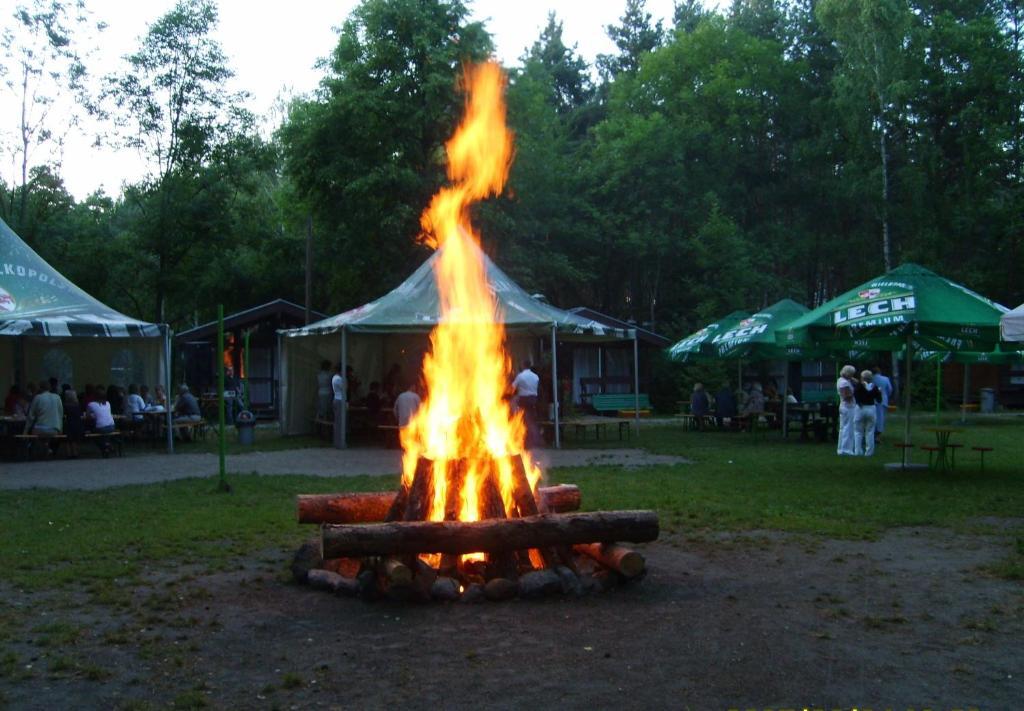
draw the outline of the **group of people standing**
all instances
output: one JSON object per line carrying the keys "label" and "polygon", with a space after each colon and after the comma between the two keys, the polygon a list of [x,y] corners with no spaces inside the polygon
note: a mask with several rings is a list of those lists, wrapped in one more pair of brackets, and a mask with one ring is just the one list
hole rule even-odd
{"label": "group of people standing", "polygon": [[859,374],[854,366],[846,365],[841,370],[836,387],[840,399],[837,455],[873,456],[876,442],[881,439],[885,426],[885,415],[893,393],[893,384],[877,364],[872,370],[863,370]]}

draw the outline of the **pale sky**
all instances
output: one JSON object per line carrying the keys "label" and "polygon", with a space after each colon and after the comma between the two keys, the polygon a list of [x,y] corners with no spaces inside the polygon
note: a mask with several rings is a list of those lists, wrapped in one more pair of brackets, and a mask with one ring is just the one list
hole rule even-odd
{"label": "pale sky", "polygon": [[[313,68],[318,59],[327,56],[336,44],[336,29],[356,5],[357,0],[292,0],[286,3],[245,0],[219,0],[220,22],[216,35],[236,75],[232,89],[244,89],[252,95],[249,109],[265,117],[283,91],[288,95],[305,93],[315,88],[322,75]],[[614,47],[603,31],[606,25],[616,23],[624,8],[625,0],[469,0],[473,19],[483,20],[494,37],[499,59],[506,65],[516,64],[523,51],[536,40],[552,9],[563,23],[565,43],[577,45],[577,51],[591,63],[597,54],[613,52]],[[175,5],[173,0],[87,0],[87,6],[109,26],[101,35],[101,45],[89,68],[95,74],[110,73],[122,66],[121,57],[135,50],[148,25]],[[132,153],[91,146],[89,137],[69,135],[64,153],[62,174],[69,191],[80,199],[102,186],[109,195],[119,194],[123,180],[135,180],[143,174],[142,160]],[[647,11],[670,27],[674,0],[647,0]],[[3,132],[17,128],[17,107],[7,94],[0,109]],[[0,0],[0,17],[5,27],[18,0]],[[707,6],[724,5],[725,0],[704,0]],[[10,181],[11,164],[4,165],[4,175]]]}

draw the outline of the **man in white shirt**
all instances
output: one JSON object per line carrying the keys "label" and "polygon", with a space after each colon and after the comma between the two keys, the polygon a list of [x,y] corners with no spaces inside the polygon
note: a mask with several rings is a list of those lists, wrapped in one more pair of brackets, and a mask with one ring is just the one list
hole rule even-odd
{"label": "man in white shirt", "polygon": [[526,439],[526,446],[537,446],[540,440],[536,422],[536,413],[540,378],[532,369],[532,363],[527,362],[514,379],[512,385],[515,392],[515,401],[518,408],[524,412],[524,420],[527,428]]}
{"label": "man in white shirt", "polygon": [[341,365],[339,362],[335,367],[335,372],[331,379],[331,386],[333,393],[332,409],[334,418],[333,435],[333,446],[338,449],[344,448],[345,406],[345,386]]}
{"label": "man in white shirt", "polygon": [[421,404],[421,399],[414,386],[408,386],[396,397],[393,410],[399,429],[404,429],[409,423],[418,410]]}

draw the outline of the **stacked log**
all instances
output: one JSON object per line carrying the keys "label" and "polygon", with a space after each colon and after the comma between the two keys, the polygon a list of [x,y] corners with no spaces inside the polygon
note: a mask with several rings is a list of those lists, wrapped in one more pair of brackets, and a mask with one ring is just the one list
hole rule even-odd
{"label": "stacked log", "polygon": [[460,600],[464,602],[539,597],[557,592],[576,595],[644,577],[645,563],[643,556],[621,544],[654,541],[658,535],[658,516],[651,511],[578,512],[582,500],[579,488],[568,483],[531,490],[521,458],[512,459],[513,487],[507,510],[497,484],[497,464],[481,473],[479,483],[481,521],[459,521],[456,503],[467,478],[464,462],[449,460],[445,474],[449,488],[443,520],[428,520],[434,493],[433,463],[421,458],[412,481],[395,492],[370,492],[297,496],[297,516],[300,523],[322,524],[318,551],[312,554],[307,543],[301,550],[302,564],[292,564],[297,578],[322,589],[372,600],[384,596],[402,600]]}

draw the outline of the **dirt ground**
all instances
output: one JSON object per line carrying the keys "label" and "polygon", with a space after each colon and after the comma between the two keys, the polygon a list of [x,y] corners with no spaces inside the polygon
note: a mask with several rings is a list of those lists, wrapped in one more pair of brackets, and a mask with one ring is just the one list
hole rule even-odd
{"label": "dirt ground", "polygon": [[[282,574],[292,551],[268,551],[231,572],[204,575],[170,571],[156,587],[134,589],[131,604],[116,610],[93,603],[53,611],[50,596],[0,589],[0,598],[32,616],[6,644],[7,673],[0,676],[0,698],[16,709],[193,707],[263,709],[420,707],[424,708],[728,708],[1014,709],[1024,698],[1024,585],[984,576],[977,567],[1006,556],[1008,539],[917,528],[893,530],[877,541],[838,541],[765,533],[708,536],[695,541],[671,534],[644,548],[650,573],[642,582],[586,597],[500,603],[409,605],[387,602],[369,604],[294,585]],[[56,648],[42,631],[59,619],[78,629]],[[1024,520],[1004,523],[1020,532]]]}

